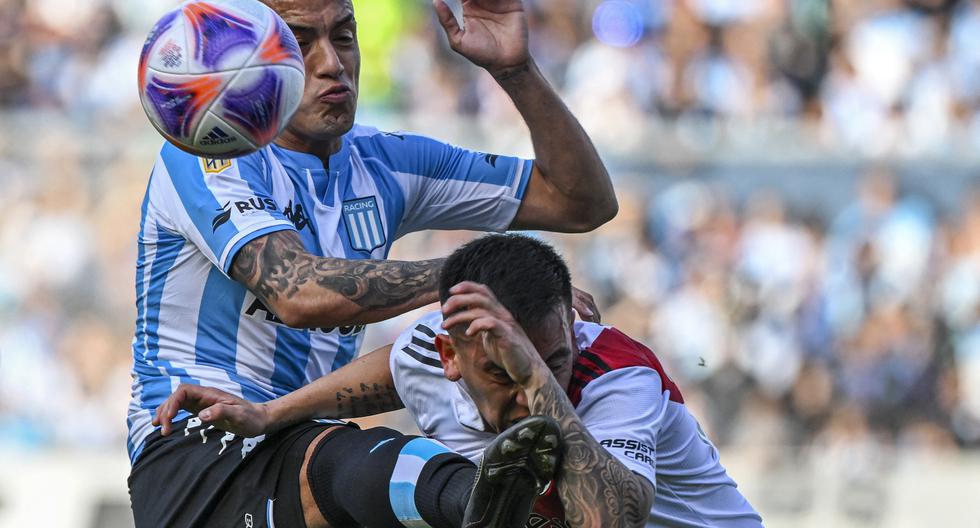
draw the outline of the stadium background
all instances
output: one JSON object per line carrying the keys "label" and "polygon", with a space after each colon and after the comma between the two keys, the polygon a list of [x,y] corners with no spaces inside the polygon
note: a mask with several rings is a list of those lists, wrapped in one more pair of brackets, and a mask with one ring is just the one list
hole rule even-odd
{"label": "stadium background", "polygon": [[[595,140],[614,177],[621,205],[619,217],[592,235],[543,237],[557,245],[572,265],[577,284],[595,293],[606,321],[654,345],[745,493],[772,526],[980,526],[980,196],[977,177],[980,146],[980,2],[967,0],[530,0],[531,42],[535,58]],[[0,0],[0,526],[130,527],[126,490],[125,423],[134,309],[133,280],[139,205],[152,161],[161,141],[140,110],[135,89],[136,58],[148,27],[175,2],[162,0]],[[363,59],[359,122],[416,131],[482,150],[530,156],[529,137],[510,103],[487,76],[451,53],[427,3],[416,0],[355,0]],[[394,257],[410,259],[444,255],[473,234],[440,232],[411,236],[395,245]],[[370,326],[365,349],[392,339],[404,319]],[[408,417],[395,413],[380,420],[410,429]]]}

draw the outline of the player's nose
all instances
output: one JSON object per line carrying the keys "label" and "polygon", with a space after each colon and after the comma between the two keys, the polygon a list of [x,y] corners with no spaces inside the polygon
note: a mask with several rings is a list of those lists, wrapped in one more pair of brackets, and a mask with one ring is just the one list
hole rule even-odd
{"label": "player's nose", "polygon": [[345,72],[345,68],[336,50],[328,38],[320,38],[317,43],[317,53],[311,58],[313,61],[313,74],[318,77],[331,77],[335,78],[340,76]]}
{"label": "player's nose", "polygon": [[522,389],[518,388],[514,395],[514,403],[517,410],[523,410],[527,411],[529,408],[527,397],[525,391]]}

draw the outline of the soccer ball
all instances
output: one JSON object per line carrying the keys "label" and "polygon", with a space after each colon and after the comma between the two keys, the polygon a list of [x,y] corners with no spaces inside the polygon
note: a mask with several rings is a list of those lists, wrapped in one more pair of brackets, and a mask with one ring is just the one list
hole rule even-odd
{"label": "soccer ball", "polygon": [[143,107],[153,126],[168,140],[183,150],[199,156],[224,159],[248,154],[272,142],[285,126],[299,105],[303,93],[305,77],[302,55],[291,30],[273,10],[256,0],[210,0],[187,2],[162,17],[152,29],[142,49],[138,74],[139,93]]}

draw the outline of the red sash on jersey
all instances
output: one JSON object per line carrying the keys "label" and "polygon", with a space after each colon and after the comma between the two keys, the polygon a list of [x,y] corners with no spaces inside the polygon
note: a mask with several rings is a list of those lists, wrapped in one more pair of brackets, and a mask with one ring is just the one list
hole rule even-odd
{"label": "red sash on jersey", "polygon": [[567,393],[573,405],[577,406],[581,400],[581,393],[587,384],[602,375],[617,369],[632,367],[646,367],[655,370],[660,376],[663,389],[670,391],[669,400],[683,404],[684,400],[679,389],[666,373],[660,361],[650,349],[614,328],[605,328],[586,349],[581,350],[573,368],[572,376]]}
{"label": "red sash on jersey", "polygon": [[[676,384],[670,379],[656,355],[647,347],[614,328],[605,328],[588,347],[580,352],[573,367],[573,371],[567,394],[573,405],[577,407],[581,401],[582,391],[586,385],[602,375],[618,369],[639,366],[653,369],[659,374],[663,388],[670,391],[669,399],[677,403],[684,403],[682,395]],[[564,509],[556,486],[553,481],[545,494],[538,498],[526,528],[566,528]]]}

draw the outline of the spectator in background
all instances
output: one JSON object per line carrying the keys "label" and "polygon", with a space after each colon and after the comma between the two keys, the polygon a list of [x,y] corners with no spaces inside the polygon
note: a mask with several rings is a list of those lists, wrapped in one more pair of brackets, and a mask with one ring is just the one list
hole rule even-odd
{"label": "spectator in background", "polygon": [[[934,207],[903,188],[881,159],[901,165],[905,156],[926,159],[971,156],[980,138],[980,0],[833,2],[806,0],[758,2],[537,0],[530,3],[534,54],[611,158],[642,169],[646,179],[618,181],[621,216],[592,240],[554,239],[599,300],[605,315],[631,334],[658,345],[658,352],[705,420],[704,426],[722,446],[738,446],[761,437],[807,449],[857,453],[855,466],[874,467],[884,445],[980,447],[980,197],[964,194],[961,206]],[[144,154],[127,150],[158,139],[148,130],[130,77],[152,14],[173,2],[92,2],[0,0],[0,180],[5,205],[0,230],[0,443],[31,447],[117,446],[126,426],[113,418],[80,440],[71,427],[82,417],[119,416],[129,394],[116,383],[129,358],[106,355],[105,349],[124,350],[131,337],[133,235],[118,228],[137,224],[130,207],[145,191]],[[456,64],[420,1],[400,3],[406,16],[390,57],[390,80],[364,110],[387,119],[438,127],[476,145],[488,138],[519,149],[519,130],[498,95],[483,97],[488,78]],[[728,170],[759,152],[762,160],[794,154],[779,142],[794,134],[804,135],[806,149],[779,178],[786,182],[771,194],[747,199],[744,186],[724,192]],[[415,260],[447,253],[469,237],[460,233],[432,233],[403,243],[401,258]],[[704,177],[663,178],[678,151],[709,170]],[[827,154],[871,162],[854,189]],[[596,31],[600,4],[618,16],[611,32]],[[726,132],[745,150],[711,150]],[[87,121],[85,116],[108,106],[119,113],[109,120]],[[381,325],[368,339],[391,339],[399,324]],[[958,184],[940,176],[922,185],[942,192]],[[814,179],[821,191],[801,198],[795,186]],[[652,144],[668,162],[647,163]],[[725,85],[745,95],[726,104]],[[766,135],[753,136],[754,126],[774,121]],[[650,140],[650,129],[671,141],[667,146]],[[79,416],[69,415],[66,400],[78,401]],[[798,166],[820,168],[814,176],[796,173]],[[690,135],[691,120],[705,124]]]}

